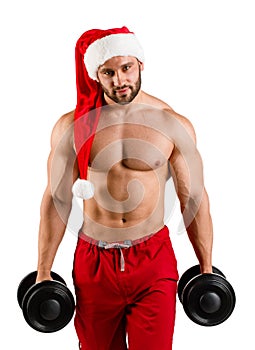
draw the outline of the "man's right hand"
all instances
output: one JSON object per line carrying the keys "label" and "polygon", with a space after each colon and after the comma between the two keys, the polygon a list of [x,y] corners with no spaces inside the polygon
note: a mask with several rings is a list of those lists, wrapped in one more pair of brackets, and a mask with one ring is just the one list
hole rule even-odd
{"label": "man's right hand", "polygon": [[38,283],[41,282],[45,280],[53,280],[52,276],[51,278],[50,270],[49,272],[47,271],[38,271],[37,273],[36,282],[34,283]]}

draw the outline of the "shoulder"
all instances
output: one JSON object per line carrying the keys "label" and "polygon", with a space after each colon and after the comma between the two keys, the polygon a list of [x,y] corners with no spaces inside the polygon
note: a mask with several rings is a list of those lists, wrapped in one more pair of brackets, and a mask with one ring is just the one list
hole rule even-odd
{"label": "shoulder", "polygon": [[192,139],[195,144],[196,144],[196,135],[194,127],[191,121],[186,117],[182,115],[177,113],[174,110],[170,109],[172,110],[165,108],[167,109],[163,109],[166,115],[166,118],[173,119],[178,122],[182,126]]}
{"label": "shoulder", "polygon": [[175,121],[181,124],[189,135],[190,135],[194,142],[196,143],[196,137],[195,130],[191,121],[186,117],[174,111],[172,107],[167,104],[167,103],[156,97],[143,92],[143,98],[146,104],[150,105],[155,108],[163,112],[158,114],[164,117],[163,118],[166,122]]}
{"label": "shoulder", "polygon": [[162,100],[143,91],[142,93],[142,97],[143,103],[147,104],[159,109],[163,109],[174,110],[169,105]]}
{"label": "shoulder", "polygon": [[74,111],[71,111],[61,116],[57,121],[54,126],[53,131],[60,131],[58,132],[64,131],[69,128],[73,125],[74,117]]}
{"label": "shoulder", "polygon": [[61,141],[62,141],[66,140],[69,144],[69,140],[73,145],[73,130],[74,114],[74,110],[63,115],[58,119],[53,128],[51,136],[51,142],[53,147]]}

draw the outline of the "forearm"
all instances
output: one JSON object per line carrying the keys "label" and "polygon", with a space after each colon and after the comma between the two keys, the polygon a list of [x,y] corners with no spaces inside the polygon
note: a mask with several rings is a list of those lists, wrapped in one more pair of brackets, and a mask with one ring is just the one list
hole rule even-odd
{"label": "forearm", "polygon": [[[213,234],[213,228],[212,221],[210,213],[208,196],[205,190],[204,191],[200,205],[199,205],[191,200],[187,203],[188,207],[188,212],[192,213],[193,219],[189,218],[189,222],[187,222],[186,228],[189,238],[199,262],[201,269],[201,273],[208,273],[212,272],[212,256]],[[186,220],[184,216],[184,223]]]}
{"label": "forearm", "polygon": [[56,205],[51,195],[46,191],[42,200],[41,209],[41,217],[39,230],[38,245],[38,264],[37,268],[38,274],[37,280],[38,279],[50,278],[50,273],[58,248],[63,238],[66,228],[67,219],[69,215],[71,208],[71,204],[63,203]]}

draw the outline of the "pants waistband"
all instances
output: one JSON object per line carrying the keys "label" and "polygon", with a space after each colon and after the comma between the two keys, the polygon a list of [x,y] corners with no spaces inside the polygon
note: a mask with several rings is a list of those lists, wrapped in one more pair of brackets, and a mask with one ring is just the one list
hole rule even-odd
{"label": "pants waistband", "polygon": [[133,240],[124,240],[112,242],[108,242],[101,240],[97,240],[87,235],[81,231],[79,233],[79,238],[83,239],[86,243],[92,244],[105,249],[116,248],[128,248],[135,245],[139,244],[148,240],[152,237],[163,231],[168,230],[167,226],[163,226],[163,228],[158,231],[154,233],[149,234],[143,237]]}
{"label": "pants waistband", "polygon": [[127,240],[112,242],[108,242],[100,240],[96,240],[88,236],[84,233],[81,230],[79,233],[79,237],[89,244],[98,246],[100,248],[107,249],[116,248],[114,249],[119,249],[120,255],[120,271],[124,272],[125,270],[125,259],[123,254],[122,249],[126,249],[132,247],[132,246],[140,244],[147,241],[152,237],[157,237],[157,235],[164,234],[162,235],[169,234],[169,232],[167,226],[164,226],[162,229],[155,233],[152,233],[138,239],[132,240]]}

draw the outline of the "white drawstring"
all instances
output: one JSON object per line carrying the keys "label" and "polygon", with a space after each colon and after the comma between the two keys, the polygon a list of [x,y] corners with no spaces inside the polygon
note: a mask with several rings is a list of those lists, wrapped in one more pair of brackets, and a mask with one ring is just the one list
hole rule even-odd
{"label": "white drawstring", "polygon": [[122,248],[128,248],[132,245],[131,241],[127,241],[127,243],[117,243],[115,242],[111,243],[107,243],[100,241],[101,244],[98,245],[102,247],[105,249],[107,249],[116,248],[120,250],[120,271],[123,272],[125,271],[125,261],[124,256],[122,250]]}

